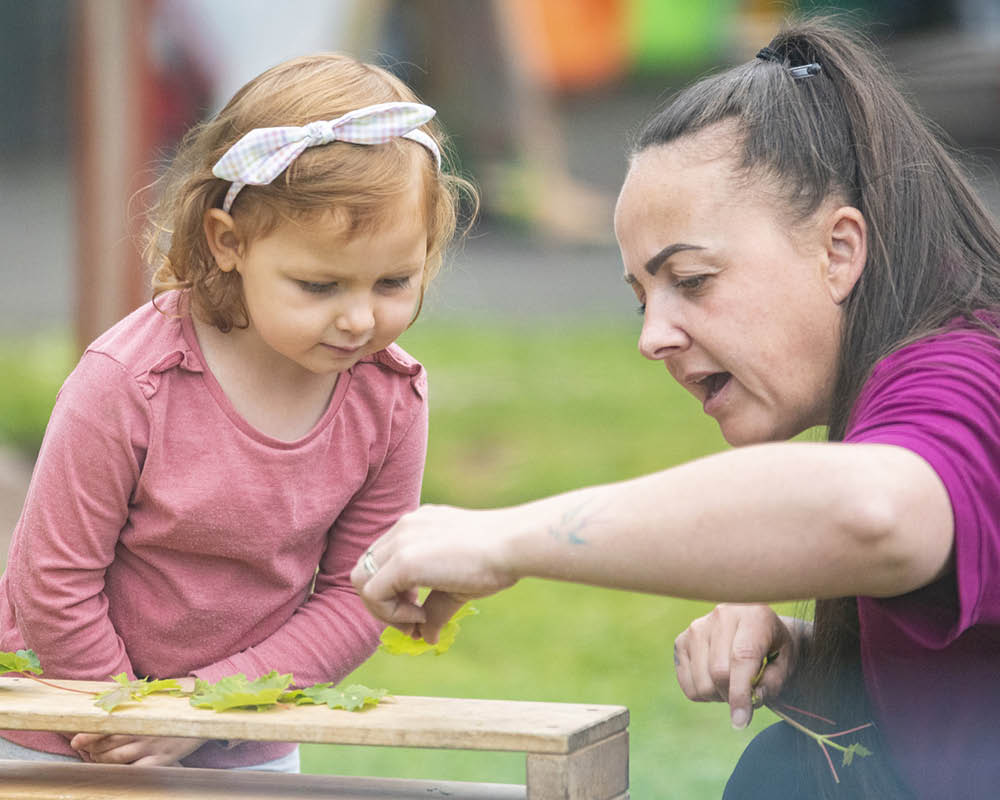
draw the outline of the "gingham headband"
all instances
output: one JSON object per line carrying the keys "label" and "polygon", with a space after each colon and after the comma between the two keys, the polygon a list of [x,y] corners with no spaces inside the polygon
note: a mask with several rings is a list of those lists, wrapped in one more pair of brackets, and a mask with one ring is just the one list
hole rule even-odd
{"label": "gingham headband", "polygon": [[246,185],[265,185],[270,183],[288,167],[305,149],[338,141],[367,145],[383,143],[397,137],[408,138],[426,147],[433,155],[439,169],[441,164],[440,152],[433,138],[417,128],[430,120],[436,113],[434,109],[422,104],[406,102],[390,102],[363,107],[330,121],[315,121],[301,127],[292,126],[254,129],[243,136],[216,163],[212,171],[215,176],[232,182],[223,202],[223,210],[229,211],[239,191]]}

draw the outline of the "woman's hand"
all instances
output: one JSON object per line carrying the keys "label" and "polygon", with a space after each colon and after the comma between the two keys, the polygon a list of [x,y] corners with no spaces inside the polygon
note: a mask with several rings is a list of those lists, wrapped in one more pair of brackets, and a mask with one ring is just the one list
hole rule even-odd
{"label": "woman's hand", "polygon": [[[436,642],[442,625],[469,599],[492,594],[512,585],[518,579],[505,559],[505,536],[512,521],[511,510],[467,510],[444,506],[426,505],[402,518],[370,548],[353,569],[351,579],[359,594],[372,614],[409,634],[422,637],[429,642]],[[421,606],[416,604],[416,590],[422,587],[433,589]]]}
{"label": "woman's hand", "polygon": [[132,764],[144,766],[162,766],[177,765],[179,760],[195,751],[208,740],[187,738],[112,734],[79,733],[70,740],[70,746],[76,750],[85,761],[112,764]]}
{"label": "woman's hand", "polygon": [[[698,702],[721,701],[729,703],[732,724],[736,728],[745,728],[752,716],[755,693],[759,703],[777,697],[789,676],[794,672],[802,638],[806,634],[807,624],[800,620],[779,617],[768,605],[721,604],[705,616],[695,620],[675,641],[674,658],[678,682],[687,697]],[[761,665],[770,654],[766,668],[761,673]]]}

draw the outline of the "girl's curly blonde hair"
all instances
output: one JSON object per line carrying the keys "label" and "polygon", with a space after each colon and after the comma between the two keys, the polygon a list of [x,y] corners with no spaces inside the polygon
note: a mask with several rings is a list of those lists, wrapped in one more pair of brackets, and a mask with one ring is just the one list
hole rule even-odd
{"label": "girl's curly blonde hair", "polygon": [[[203,217],[209,209],[220,208],[230,183],[211,174],[216,161],[241,137],[254,128],[304,125],[317,120],[328,120],[367,105],[397,101],[420,102],[405,84],[383,69],[334,52],[291,59],[268,70],[244,85],[215,117],[192,128],[183,139],[170,168],[160,180],[158,198],[150,212],[145,238],[145,256],[153,270],[152,289],[154,301],[163,291],[188,289],[193,312],[222,331],[249,325],[239,273],[218,269],[203,233]],[[248,243],[273,231],[281,222],[333,210],[348,221],[348,233],[370,232],[393,222],[388,215],[398,207],[393,201],[403,195],[418,170],[426,190],[427,260],[420,295],[440,268],[445,248],[455,233],[461,196],[468,195],[474,210],[479,202],[474,187],[462,178],[437,169],[433,156],[419,143],[399,138],[373,146],[337,142],[307,149],[271,185],[243,187],[230,210],[239,236]],[[444,135],[434,121],[421,127],[444,150]]]}

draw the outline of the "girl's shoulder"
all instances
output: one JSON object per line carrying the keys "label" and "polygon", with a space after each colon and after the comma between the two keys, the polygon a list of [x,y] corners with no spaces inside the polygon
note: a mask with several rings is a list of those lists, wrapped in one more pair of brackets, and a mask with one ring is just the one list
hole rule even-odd
{"label": "girl's shoulder", "polygon": [[[354,369],[356,374],[370,380],[390,382],[408,382],[422,399],[426,397],[427,381],[426,372],[422,364],[397,344],[393,343],[384,349],[376,352],[358,362]],[[364,366],[375,366],[375,370],[365,370]]]}
{"label": "girl's shoulder", "polygon": [[177,292],[169,292],[138,308],[103,333],[88,346],[81,361],[81,368],[87,361],[104,360],[112,362],[124,373],[144,387],[152,376],[178,366],[193,372],[202,372],[201,361],[186,332],[186,315]]}

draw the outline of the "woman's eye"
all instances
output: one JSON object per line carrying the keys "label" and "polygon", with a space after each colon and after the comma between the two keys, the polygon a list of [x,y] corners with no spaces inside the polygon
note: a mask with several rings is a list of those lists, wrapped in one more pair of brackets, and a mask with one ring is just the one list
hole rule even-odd
{"label": "woman's eye", "polygon": [[698,291],[703,288],[705,283],[709,277],[708,275],[698,275],[686,278],[680,278],[674,281],[674,286],[679,289],[690,292]]}
{"label": "woman's eye", "polygon": [[320,294],[331,292],[332,290],[336,288],[337,284],[333,282],[320,282],[296,281],[300,288],[309,293]]}
{"label": "woman's eye", "polygon": [[646,303],[640,303],[636,309],[636,313],[641,316],[644,316],[646,311]]}

